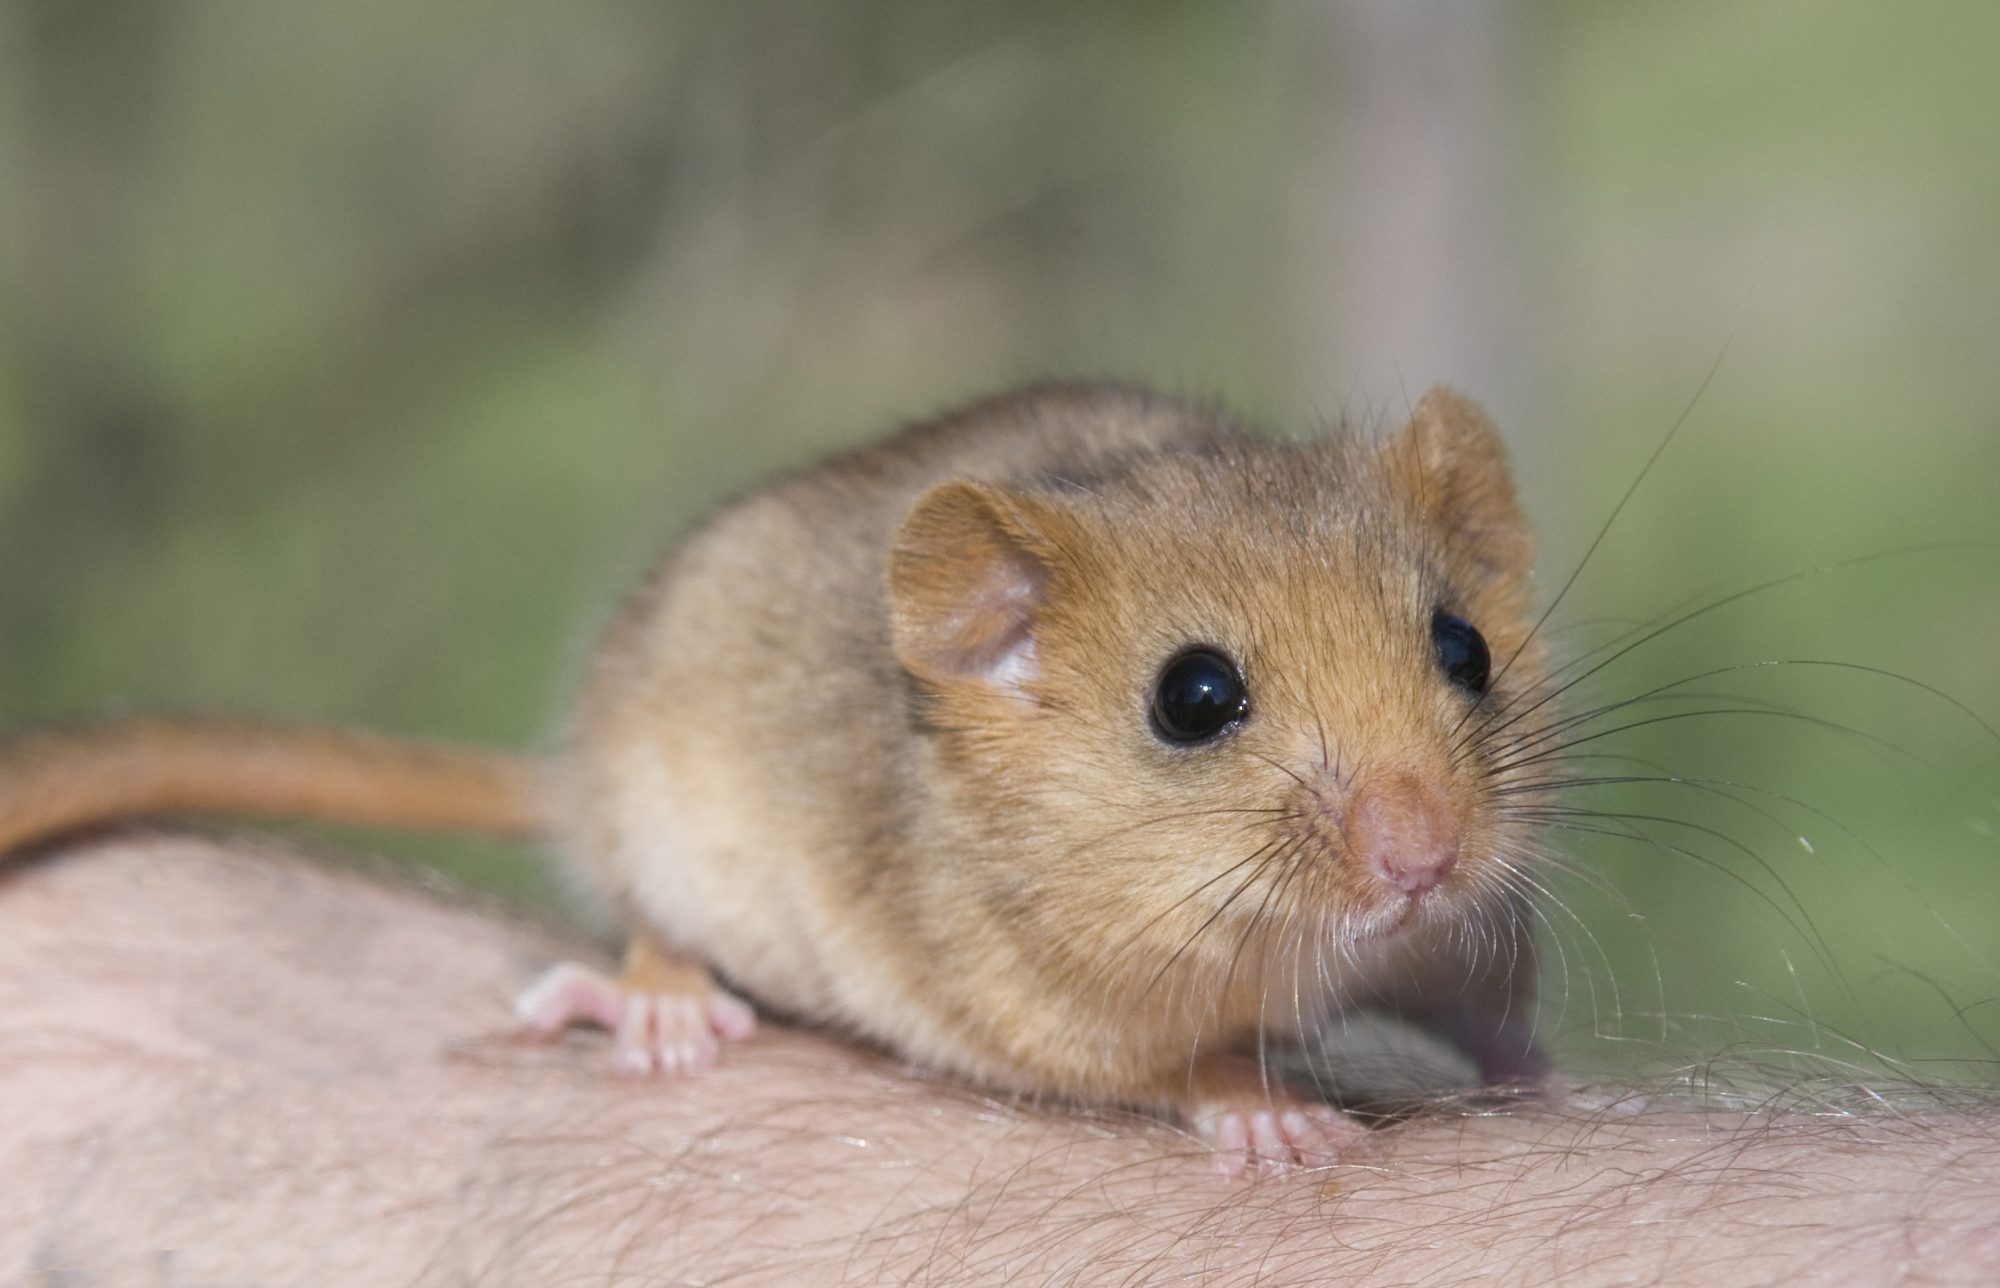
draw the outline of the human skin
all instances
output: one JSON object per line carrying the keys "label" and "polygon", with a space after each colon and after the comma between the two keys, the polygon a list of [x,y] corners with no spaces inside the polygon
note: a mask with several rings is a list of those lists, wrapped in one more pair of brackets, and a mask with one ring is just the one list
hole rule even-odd
{"label": "human skin", "polygon": [[1231,1182],[1216,1176],[1204,1147],[1169,1127],[1135,1118],[1077,1115],[995,1101],[834,1040],[769,1024],[714,1071],[678,1081],[621,1081],[609,1073],[600,1034],[539,1047],[508,1035],[508,996],[548,961],[581,951],[574,940],[453,901],[250,845],[133,838],[46,856],[0,875],[0,1280],[40,1283],[515,1283],[1120,1282],[1271,1283],[1992,1282],[2000,1268],[2000,1121],[1984,1113],[1703,1112],[1596,1094],[1580,1107],[1426,1114],[1377,1134],[1365,1155],[1334,1169]]}

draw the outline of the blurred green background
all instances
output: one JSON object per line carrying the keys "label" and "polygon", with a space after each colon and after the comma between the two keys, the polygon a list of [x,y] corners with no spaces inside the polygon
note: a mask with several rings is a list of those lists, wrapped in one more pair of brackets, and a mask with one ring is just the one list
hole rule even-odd
{"label": "blurred green background", "polygon": [[[15,0],[0,8],[0,712],[7,725],[139,708],[222,709],[505,743],[543,741],[606,606],[664,538],[754,481],[982,391],[1042,374],[1117,374],[1228,403],[1276,428],[1342,415],[1380,421],[1438,378],[1484,399],[1503,420],[1544,539],[1551,597],[1718,358],[1713,381],[1553,618],[1573,649],[1700,595],[1917,542],[1994,543],[2000,421],[2000,8],[1988,4],[1338,5],[876,3],[604,5],[343,0],[315,5]],[[1786,717],[1706,716],[1627,730],[1580,749],[1633,757],[1706,782],[1578,791],[1642,838],[1564,835],[1549,1014],[1572,1063],[1675,1064],[1718,1052],[1984,1081],[2000,1034],[2000,740],[1943,700],[1869,672],[1766,666],[1685,686],[1707,699],[1634,711],[1775,705],[1864,735]],[[1833,658],[1908,675],[2000,723],[2000,607],[1992,548],[1936,549],[1807,578],[1691,622],[1606,669],[1580,691],[1611,700],[1720,665]],[[364,837],[527,899],[550,890],[531,855]]]}

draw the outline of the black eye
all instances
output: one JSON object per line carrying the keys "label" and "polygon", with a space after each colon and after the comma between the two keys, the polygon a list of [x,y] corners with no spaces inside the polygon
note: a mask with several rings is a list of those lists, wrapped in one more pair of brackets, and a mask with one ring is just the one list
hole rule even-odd
{"label": "black eye", "polygon": [[1439,665],[1451,682],[1476,695],[1484,694],[1489,686],[1491,661],[1488,645],[1479,631],[1463,618],[1438,609],[1432,616],[1431,631]]}
{"label": "black eye", "polygon": [[1156,731],[1167,741],[1190,744],[1211,738],[1246,715],[1249,695],[1239,671],[1227,657],[1209,650],[1196,650],[1179,655],[1164,668],[1156,684],[1151,714]]}

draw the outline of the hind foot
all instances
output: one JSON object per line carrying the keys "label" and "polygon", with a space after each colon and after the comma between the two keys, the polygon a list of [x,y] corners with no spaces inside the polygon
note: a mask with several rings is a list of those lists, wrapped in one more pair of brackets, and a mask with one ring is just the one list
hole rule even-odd
{"label": "hind foot", "polygon": [[574,1025],[587,1024],[613,1031],[612,1062],[617,1071],[631,1076],[690,1074],[715,1064],[722,1042],[747,1040],[756,1029],[755,1014],[746,1002],[718,986],[705,966],[655,945],[643,937],[635,937],[628,946],[623,972],[616,980],[578,963],[564,962],[551,968],[517,998],[514,1012],[524,1031],[549,1038]]}

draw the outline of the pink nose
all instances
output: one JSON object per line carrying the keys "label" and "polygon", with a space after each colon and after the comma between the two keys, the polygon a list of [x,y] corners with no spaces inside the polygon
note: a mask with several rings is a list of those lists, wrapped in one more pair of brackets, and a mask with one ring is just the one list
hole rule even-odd
{"label": "pink nose", "polygon": [[1440,884],[1457,863],[1461,842],[1461,827],[1455,811],[1438,791],[1410,774],[1393,774],[1364,784],[1349,806],[1343,830],[1350,851],[1365,869],[1408,895],[1418,895]]}

